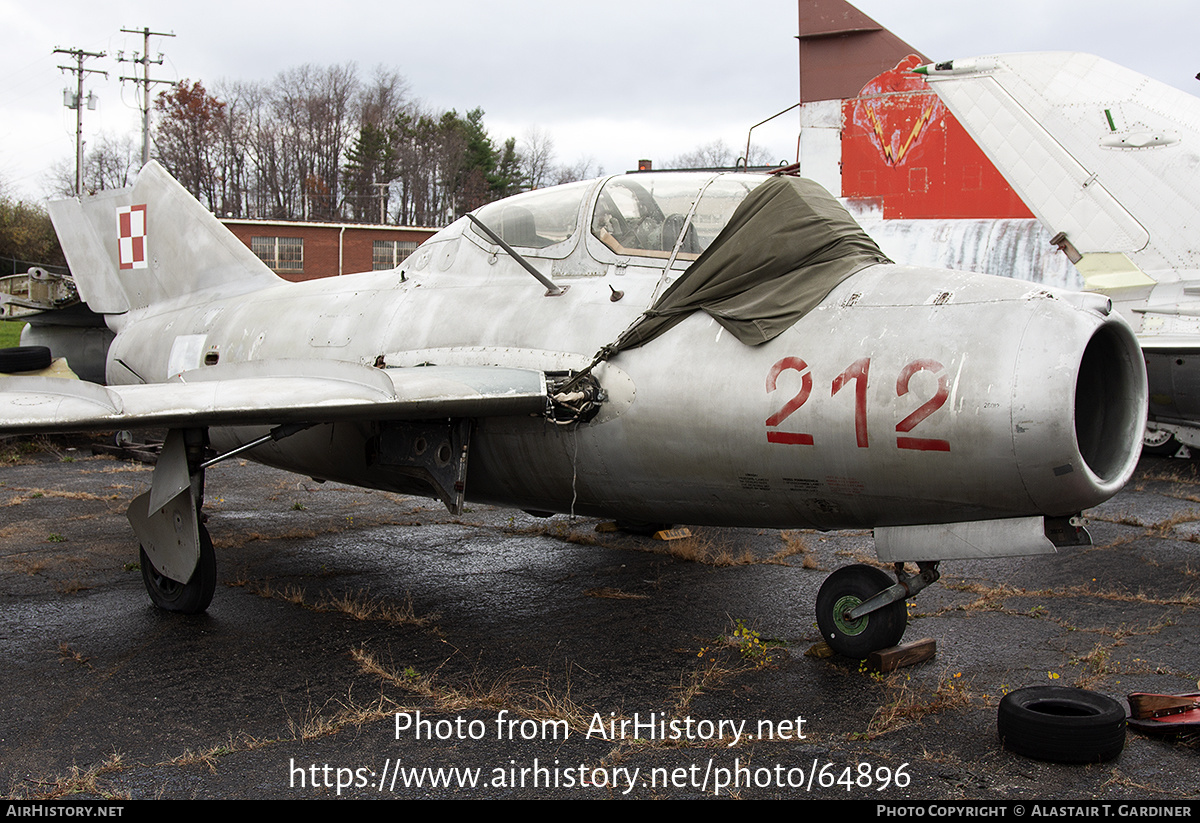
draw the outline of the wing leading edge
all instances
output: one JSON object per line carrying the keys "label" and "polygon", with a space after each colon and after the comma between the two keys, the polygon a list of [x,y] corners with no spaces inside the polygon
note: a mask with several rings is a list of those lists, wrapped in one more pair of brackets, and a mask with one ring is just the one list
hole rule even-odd
{"label": "wing leading edge", "polygon": [[543,413],[547,400],[546,376],[540,371],[497,367],[435,366],[382,369],[342,362],[285,360],[218,365],[187,372],[163,384],[105,386],[72,379],[44,377],[0,377],[0,433],[92,431],[116,428],[238,426],[333,422],[345,420],[407,420],[446,417],[484,417]]}

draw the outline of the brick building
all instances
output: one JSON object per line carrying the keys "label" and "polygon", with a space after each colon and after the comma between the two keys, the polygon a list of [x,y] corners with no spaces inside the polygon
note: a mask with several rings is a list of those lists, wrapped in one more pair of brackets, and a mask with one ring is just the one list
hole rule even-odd
{"label": "brick building", "polygon": [[222,223],[236,236],[249,247],[274,271],[286,280],[297,281],[366,271],[391,269],[400,263],[422,242],[433,234],[437,229],[363,224],[236,219],[223,219]]}

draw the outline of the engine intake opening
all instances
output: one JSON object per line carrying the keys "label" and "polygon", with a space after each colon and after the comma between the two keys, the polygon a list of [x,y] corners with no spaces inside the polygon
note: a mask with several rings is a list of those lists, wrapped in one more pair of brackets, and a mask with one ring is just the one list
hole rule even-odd
{"label": "engine intake opening", "polygon": [[1103,325],[1094,333],[1081,358],[1076,382],[1074,418],[1077,447],[1088,468],[1105,484],[1123,483],[1136,465],[1146,409],[1144,367],[1136,341],[1119,325]]}

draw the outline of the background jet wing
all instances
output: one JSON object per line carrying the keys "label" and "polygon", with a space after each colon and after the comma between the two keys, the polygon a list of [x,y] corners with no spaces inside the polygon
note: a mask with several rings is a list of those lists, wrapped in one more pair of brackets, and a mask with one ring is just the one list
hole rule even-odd
{"label": "background jet wing", "polygon": [[547,401],[546,379],[541,371],[494,367],[444,366],[380,369],[349,363],[325,361],[260,361],[208,367],[185,373],[166,383],[109,387],[72,379],[41,377],[9,377],[0,379],[0,433],[57,432],[155,427],[164,428],[334,422],[344,420],[390,420],[535,414],[543,412]]}
{"label": "background jet wing", "polygon": [[1200,99],[1092,55],[1072,53],[1032,53],[973,58],[923,67],[930,85],[1051,233],[1063,232],[1079,252],[1125,255],[1137,269],[1158,281],[1174,280],[1197,268],[1194,227],[1200,223]]}

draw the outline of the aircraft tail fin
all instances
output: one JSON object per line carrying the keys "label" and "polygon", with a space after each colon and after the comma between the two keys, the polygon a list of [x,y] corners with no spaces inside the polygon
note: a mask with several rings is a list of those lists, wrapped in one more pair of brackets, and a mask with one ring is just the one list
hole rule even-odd
{"label": "aircraft tail fin", "polygon": [[1099,266],[1111,270],[1121,254],[1133,263],[1132,280],[1172,280],[1199,268],[1200,236],[1193,227],[1200,225],[1200,99],[1094,56],[1075,53],[1033,53],[985,57],[941,63],[921,69],[934,90],[1050,232],[1059,233],[1085,258],[1096,253],[1115,256]]}
{"label": "aircraft tail fin", "polygon": [[119,314],[220,287],[235,286],[249,291],[284,282],[157,163],[152,161],[143,168],[133,186],[84,198],[51,202],[49,211],[81,296],[93,311],[103,314]]}

